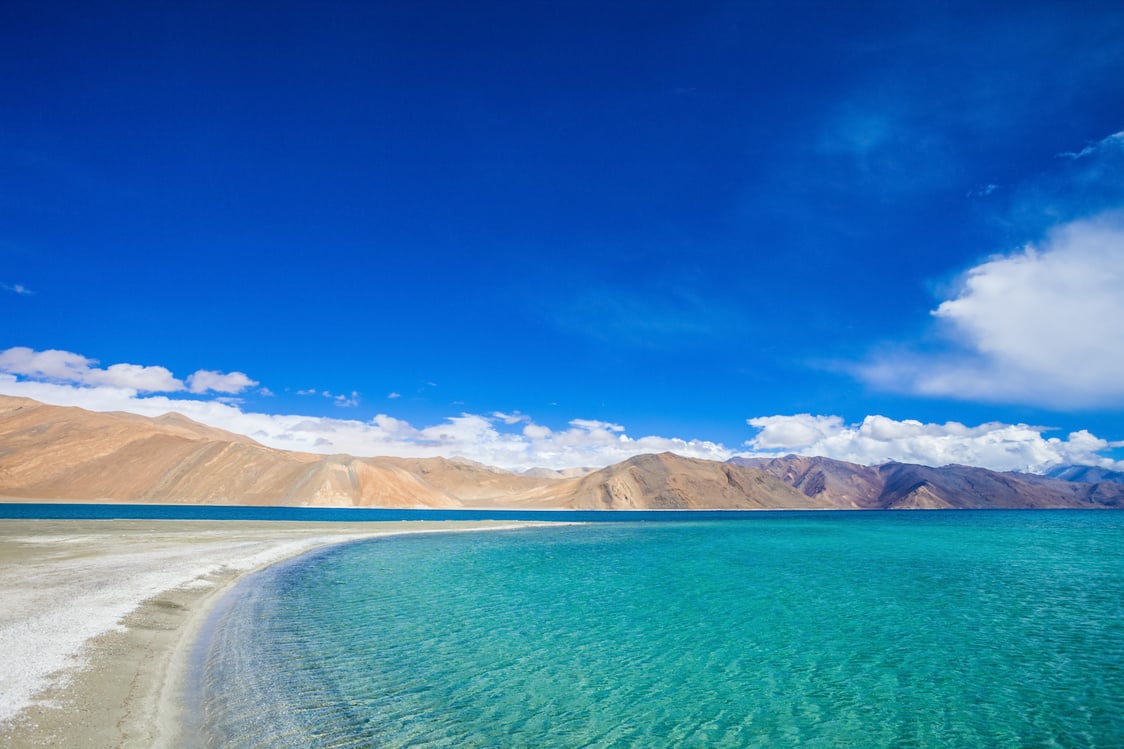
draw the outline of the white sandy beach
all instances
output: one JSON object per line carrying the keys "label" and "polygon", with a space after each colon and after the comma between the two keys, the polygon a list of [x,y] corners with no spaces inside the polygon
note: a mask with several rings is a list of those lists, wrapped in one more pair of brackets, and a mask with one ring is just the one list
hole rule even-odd
{"label": "white sandy beach", "polygon": [[0,675],[0,744],[7,746],[139,747],[176,746],[182,682],[189,648],[211,605],[241,576],[275,562],[327,544],[402,533],[484,530],[514,527],[506,522],[439,522],[322,523],[221,521],[88,521],[0,520],[0,652],[5,660]]}

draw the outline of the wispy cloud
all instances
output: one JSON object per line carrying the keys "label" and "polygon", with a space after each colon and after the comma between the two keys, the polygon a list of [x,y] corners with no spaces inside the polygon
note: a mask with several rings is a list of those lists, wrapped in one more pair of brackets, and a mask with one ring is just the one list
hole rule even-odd
{"label": "wispy cloud", "polygon": [[359,405],[360,401],[359,393],[353,390],[350,394],[329,394],[335,405],[341,407],[355,407]]}
{"label": "wispy cloud", "polygon": [[1045,236],[1056,226],[1124,209],[1124,134],[1122,130],[1078,150],[1059,155],[1051,167],[1045,165],[1040,174],[1012,188],[1009,196],[1010,210],[1001,218],[1005,225],[1026,231],[1029,238]]}
{"label": "wispy cloud", "polygon": [[981,198],[990,196],[999,189],[999,185],[992,183],[991,183],[974,188],[967,193],[967,197],[972,198]]}
{"label": "wispy cloud", "polygon": [[954,155],[935,124],[920,112],[911,111],[906,98],[883,95],[875,97],[863,92],[828,116],[816,145],[825,173],[820,177],[833,179],[851,191],[858,187],[880,193],[920,190],[943,183],[954,173]]}
{"label": "wispy cloud", "polygon": [[[320,396],[329,399],[336,405],[340,407],[354,407],[359,405],[360,401],[360,396],[358,392],[353,390],[350,394],[340,394],[334,393],[328,390],[318,390],[314,388],[296,391],[297,395],[304,396]],[[391,397],[397,397],[397,394],[391,394]]]}
{"label": "wispy cloud", "polygon": [[684,276],[675,280],[663,279],[650,280],[642,287],[631,288],[589,285],[573,298],[545,312],[557,326],[569,333],[607,343],[641,349],[670,349],[710,344],[735,330],[742,316],[735,307],[718,298],[697,293],[691,287],[690,274],[684,271]]}
{"label": "wispy cloud", "polygon": [[1108,136],[1100,141],[1089,145],[1075,152],[1063,152],[1058,154],[1058,158],[1066,158],[1074,160],[1085,158],[1093,155],[1105,148],[1111,148],[1124,146],[1124,130]]}
{"label": "wispy cloud", "polygon": [[517,410],[510,414],[497,411],[492,413],[492,418],[502,421],[504,424],[511,425],[524,422],[530,422],[530,417],[526,415],[522,414]]}
{"label": "wispy cloud", "polygon": [[36,293],[21,283],[7,284],[9,283],[0,283],[0,287],[6,291],[22,296],[29,296]]}

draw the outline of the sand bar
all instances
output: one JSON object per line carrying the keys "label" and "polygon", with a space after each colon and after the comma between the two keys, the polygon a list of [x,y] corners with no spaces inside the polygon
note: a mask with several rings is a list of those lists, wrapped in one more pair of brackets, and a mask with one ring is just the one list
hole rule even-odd
{"label": "sand bar", "polygon": [[487,530],[527,525],[501,521],[303,522],[128,520],[94,521],[61,520],[0,520],[0,655],[0,744],[5,746],[132,747],[177,746],[180,721],[179,706],[187,655],[208,610],[239,577],[275,562],[332,543],[403,533]]}

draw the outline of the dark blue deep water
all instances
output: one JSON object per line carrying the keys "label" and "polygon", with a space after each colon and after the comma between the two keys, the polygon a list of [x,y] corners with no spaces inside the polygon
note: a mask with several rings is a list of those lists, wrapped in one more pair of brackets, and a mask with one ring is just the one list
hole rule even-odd
{"label": "dark blue deep water", "polygon": [[51,519],[106,520],[112,519],[294,521],[313,522],[370,522],[434,520],[438,521],[483,520],[590,522],[651,521],[696,521],[700,519],[745,519],[748,511],[728,510],[694,511],[516,510],[477,510],[341,508],[230,506],[207,505],[51,503],[0,503],[0,519]]}

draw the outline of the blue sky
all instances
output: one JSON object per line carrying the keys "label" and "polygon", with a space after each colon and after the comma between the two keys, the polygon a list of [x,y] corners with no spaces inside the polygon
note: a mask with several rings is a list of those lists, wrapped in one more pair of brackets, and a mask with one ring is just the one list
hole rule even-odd
{"label": "blue sky", "polygon": [[1124,9],[1117,3],[514,3],[14,3],[0,14],[0,391],[93,408],[154,413],[171,408],[282,447],[363,453],[462,455],[505,467],[603,463],[648,448],[719,458],[738,452],[813,452],[868,462],[897,459],[1035,469],[1060,461],[1112,462],[1124,453],[1124,282]]}

